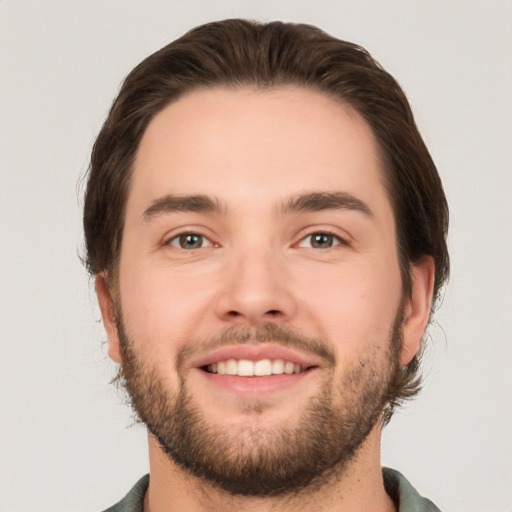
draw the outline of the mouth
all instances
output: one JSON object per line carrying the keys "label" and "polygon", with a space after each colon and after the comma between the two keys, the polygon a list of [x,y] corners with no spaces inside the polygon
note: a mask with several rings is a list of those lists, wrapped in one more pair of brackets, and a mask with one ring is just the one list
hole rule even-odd
{"label": "mouth", "polygon": [[308,381],[325,366],[325,361],[321,356],[289,347],[271,343],[269,344],[244,344],[224,346],[202,354],[190,362],[190,368],[193,376],[197,376],[200,382],[208,382],[208,387],[216,395],[210,395],[210,399],[215,399],[217,393],[229,393],[222,395],[224,400],[229,396],[233,396],[245,398],[257,398],[280,392],[289,392],[294,389],[298,392],[302,392],[306,389],[303,381]]}
{"label": "mouth", "polygon": [[310,394],[310,389],[305,382],[310,382],[314,375],[318,375],[325,363],[321,357],[311,353],[275,344],[244,344],[246,345],[225,346],[204,354],[193,361],[193,374],[198,376],[201,380],[205,379],[211,391],[210,399],[215,401],[217,396],[222,396],[224,400],[229,400],[233,397],[248,399],[258,399],[271,396],[275,393],[282,397],[279,393]]}
{"label": "mouth", "polygon": [[266,377],[274,375],[289,375],[302,373],[314,367],[315,366],[307,366],[295,363],[292,361],[281,359],[262,359],[254,361],[247,359],[237,359],[231,358],[226,360],[222,360],[215,363],[209,364],[201,367],[202,370],[210,374],[227,375],[245,377]]}

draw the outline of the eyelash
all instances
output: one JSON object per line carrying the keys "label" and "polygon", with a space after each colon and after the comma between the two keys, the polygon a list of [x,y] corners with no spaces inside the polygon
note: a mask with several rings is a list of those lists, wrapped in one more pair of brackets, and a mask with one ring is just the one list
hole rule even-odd
{"label": "eyelash", "polygon": [[[215,245],[209,238],[204,235],[198,233],[192,232],[183,232],[178,234],[177,234],[166,240],[163,243],[164,246],[171,246],[180,249],[186,250],[190,250],[199,249],[207,247],[211,247]],[[199,247],[192,247],[188,249],[179,245],[175,245],[174,242],[178,244],[182,241],[189,237],[195,237],[200,238],[202,242]],[[207,241],[207,245],[205,246],[203,241]]]}
{"label": "eyelash", "polygon": [[[326,230],[322,231],[317,231],[310,233],[302,238],[300,240],[295,246],[298,247],[305,247],[313,249],[323,250],[342,245],[348,245],[347,241],[337,235]],[[173,236],[170,238],[165,240],[162,245],[176,247],[174,248],[185,250],[193,250],[216,246],[207,236],[193,232],[183,232]],[[309,238],[312,242],[314,236],[318,237],[321,236],[326,237],[332,242],[328,247],[313,247],[312,244],[304,245]],[[196,237],[200,239],[201,243],[198,247],[194,247],[186,248],[182,246],[188,237]],[[203,245],[206,240],[207,245]]]}
{"label": "eyelash", "polygon": [[303,244],[309,239],[313,242],[313,237],[323,236],[324,237],[328,237],[333,242],[327,247],[322,248],[318,247],[312,247],[309,243],[307,248],[317,249],[321,249],[325,250],[334,247],[342,245],[349,245],[346,241],[339,236],[335,234],[328,231],[321,231],[316,231],[309,234],[302,238],[297,245],[297,247],[305,247]]}

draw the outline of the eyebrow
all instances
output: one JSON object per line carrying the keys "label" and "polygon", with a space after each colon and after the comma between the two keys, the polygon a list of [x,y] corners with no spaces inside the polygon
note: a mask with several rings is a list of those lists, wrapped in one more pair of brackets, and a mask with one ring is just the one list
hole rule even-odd
{"label": "eyebrow", "polygon": [[[367,204],[349,193],[341,192],[312,192],[293,196],[283,202],[281,206],[282,215],[305,212],[313,212],[332,209],[340,209],[358,211],[369,217],[373,217],[373,213]],[[227,210],[218,199],[204,194],[184,196],[169,194],[154,201],[144,212],[142,216],[143,222],[148,222],[155,217],[165,213],[182,212],[215,213],[220,214]]]}
{"label": "eyebrow", "polygon": [[368,205],[364,202],[351,194],[343,192],[312,192],[291,197],[283,203],[282,208],[283,214],[297,213],[302,212],[313,212],[332,209],[338,209],[358,211],[373,219],[373,213]]}
{"label": "eyebrow", "polygon": [[145,210],[142,216],[143,222],[148,222],[155,217],[164,213],[183,212],[216,213],[222,213],[223,209],[219,201],[216,199],[206,195],[200,195],[180,196],[170,194],[155,200],[150,207]]}

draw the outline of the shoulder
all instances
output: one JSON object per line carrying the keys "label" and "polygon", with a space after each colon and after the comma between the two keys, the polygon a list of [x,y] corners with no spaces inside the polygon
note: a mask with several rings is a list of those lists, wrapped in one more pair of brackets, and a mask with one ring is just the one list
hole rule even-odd
{"label": "shoulder", "polygon": [[121,501],[104,511],[105,512],[143,512],[143,500],[149,484],[149,475],[146,475],[138,481]]}
{"label": "shoulder", "polygon": [[440,512],[437,506],[430,500],[421,496],[403,475],[398,471],[388,468],[382,468],[384,483],[387,492],[398,506],[398,512]]}

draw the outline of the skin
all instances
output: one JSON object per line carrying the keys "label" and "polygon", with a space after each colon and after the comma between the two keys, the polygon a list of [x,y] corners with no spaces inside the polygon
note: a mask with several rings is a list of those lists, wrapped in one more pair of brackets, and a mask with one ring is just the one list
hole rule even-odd
{"label": "skin", "polygon": [[[175,363],[176,354],[192,339],[206,339],[231,327],[256,327],[273,322],[308,336],[325,338],[336,359],[332,369],[306,351],[295,353],[317,365],[313,372],[276,389],[266,389],[261,378],[244,385],[205,383],[205,375],[193,365],[209,352],[193,349],[185,364],[186,383],[196,406],[211,423],[235,435],[256,424],[262,432],[295,425],[309,400],[319,392],[329,371],[335,399],[344,399],[335,384],[369,352],[384,362],[389,333],[403,297],[392,208],[385,188],[375,139],[368,125],[355,110],[320,93],[294,87],[283,87],[271,90],[217,88],[192,92],[168,106],[152,120],[140,144],[128,199],[119,268],[118,293],[126,329],[146,359],[157,364],[171,394],[180,386]],[[149,438],[151,481],[145,501],[145,511],[180,510],[303,510],[388,511],[396,509],[383,488],[380,466],[380,425],[376,425],[343,475],[334,475],[323,487],[285,498],[235,497],[210,487],[205,500],[205,484],[190,476],[166,457],[154,438]],[[431,257],[412,267],[413,290],[405,302],[401,364],[405,365],[416,355],[429,317],[434,269]],[[282,205],[301,194],[336,191],[351,196],[365,204],[370,213],[352,208],[330,208],[317,211],[283,211]],[[190,211],[145,213],[152,205],[169,194],[184,196],[206,195],[221,204],[219,211],[196,212]],[[99,274],[95,284],[108,337],[110,358],[122,364],[113,300],[104,274]],[[178,235],[191,232],[206,237],[202,248],[191,250],[180,247]],[[311,244],[311,233],[334,234],[332,248],[315,248]],[[271,341],[263,349],[277,349]]]}

